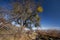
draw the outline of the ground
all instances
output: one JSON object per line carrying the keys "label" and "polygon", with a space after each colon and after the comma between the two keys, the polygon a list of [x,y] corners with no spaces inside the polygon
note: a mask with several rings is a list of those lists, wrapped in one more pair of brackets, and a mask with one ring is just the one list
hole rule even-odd
{"label": "ground", "polygon": [[60,40],[60,31],[58,30],[38,30],[34,31],[29,31],[17,32],[13,34],[6,34],[8,33],[4,34],[0,34],[0,40]]}

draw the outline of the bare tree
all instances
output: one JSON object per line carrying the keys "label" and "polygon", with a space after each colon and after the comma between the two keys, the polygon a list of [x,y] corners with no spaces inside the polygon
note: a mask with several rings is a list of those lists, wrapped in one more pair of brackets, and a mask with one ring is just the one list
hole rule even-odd
{"label": "bare tree", "polygon": [[[17,23],[23,26],[27,27],[31,29],[32,26],[31,25],[34,24],[35,27],[39,26],[40,24],[39,23],[40,22],[40,17],[38,15],[39,12],[42,12],[43,10],[42,10],[42,7],[40,6],[40,2],[37,2],[36,4],[35,0],[16,0],[16,1],[12,1],[12,7],[13,9],[12,10],[8,10],[8,11],[3,11],[4,13],[2,14],[2,11],[0,12],[0,16],[1,14],[3,15],[4,14],[5,16],[4,17],[7,15],[8,18],[7,19],[8,19],[8,22],[10,22],[11,23],[12,21],[15,21]],[[6,13],[5,13],[6,12]]]}
{"label": "bare tree", "polygon": [[[30,26],[31,27],[31,25],[33,23],[36,27],[40,25],[39,22],[40,22],[40,19],[38,15],[38,12],[42,12],[43,10],[42,10],[42,7],[40,6],[39,2],[37,3],[34,0],[21,0],[19,1],[19,0],[16,0],[16,2],[13,2],[13,11],[12,12],[13,12],[12,14],[15,15],[13,16],[15,19],[18,19],[16,20],[18,24],[20,24],[21,25],[22,22],[23,26],[29,27]],[[27,21],[29,21],[27,22]],[[15,16],[15,17],[14,16]],[[30,24],[30,25],[29,25]]]}

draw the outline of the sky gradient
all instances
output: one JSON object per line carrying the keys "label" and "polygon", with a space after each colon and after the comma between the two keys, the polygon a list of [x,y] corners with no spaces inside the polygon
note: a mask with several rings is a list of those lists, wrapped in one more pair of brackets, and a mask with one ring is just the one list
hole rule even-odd
{"label": "sky gradient", "polygon": [[[41,27],[41,28],[46,29],[50,29],[48,28],[55,29],[60,29],[60,0],[43,0],[43,3],[41,4],[44,10],[41,14],[38,15],[41,17],[41,23],[40,21]],[[8,5],[9,1],[10,0],[0,0],[0,6],[1,6],[8,9],[11,8],[11,5]],[[36,1],[37,1],[38,0],[36,0]]]}
{"label": "sky gradient", "polygon": [[60,29],[60,0],[45,0],[45,1],[42,5],[44,9],[44,11],[41,15],[41,26],[45,28],[58,29]]}

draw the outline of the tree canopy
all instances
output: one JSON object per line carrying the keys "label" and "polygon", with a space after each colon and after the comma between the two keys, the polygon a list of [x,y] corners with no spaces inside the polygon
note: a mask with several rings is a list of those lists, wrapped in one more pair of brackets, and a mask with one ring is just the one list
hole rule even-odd
{"label": "tree canopy", "polygon": [[[12,10],[7,10],[5,12],[3,11],[4,12],[3,14],[7,17],[8,22],[11,22],[14,21],[19,24],[18,24],[26,27],[28,27],[28,28],[31,27],[32,24],[34,24],[35,27],[36,27],[40,25],[39,23],[40,23],[40,18],[39,16],[38,13],[43,12],[43,9],[42,6],[40,5],[40,2],[37,2],[35,0],[20,0],[20,1],[19,0],[16,0],[16,1],[12,1],[11,5],[12,5]],[[0,11],[0,16],[3,16],[1,15],[2,14],[2,11]],[[0,10],[1,10],[1,7]],[[6,13],[5,12],[6,12]],[[4,13],[5,13],[5,14]]]}

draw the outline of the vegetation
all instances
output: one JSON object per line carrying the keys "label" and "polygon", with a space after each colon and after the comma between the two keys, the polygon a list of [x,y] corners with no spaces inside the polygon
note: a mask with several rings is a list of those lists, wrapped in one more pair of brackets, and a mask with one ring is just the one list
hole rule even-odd
{"label": "vegetation", "polygon": [[12,10],[7,9],[7,10],[1,7],[0,8],[0,16],[5,19],[10,23],[13,21],[22,26],[24,26],[30,29],[33,29],[31,28],[32,26],[30,25],[34,24],[35,27],[40,26],[39,21],[40,23],[40,16],[39,18],[38,13],[42,12],[43,10],[42,6],[40,6],[40,1],[38,0],[38,2],[37,2],[33,0],[19,0],[13,1],[11,0],[11,3],[9,3],[13,6],[12,7],[11,6]]}
{"label": "vegetation", "polygon": [[39,26],[40,19],[38,15],[38,12],[42,12],[43,10],[41,6],[37,4],[39,4],[39,2],[37,3],[36,4],[34,0],[20,0],[22,2],[18,2],[20,1],[18,0],[15,1],[17,2],[13,2],[13,9],[12,13],[13,11],[12,15],[14,15],[13,18],[13,19],[17,19],[15,21],[19,24],[29,28],[31,28],[31,24],[34,24],[35,27]]}
{"label": "vegetation", "polygon": [[[35,31],[32,31],[32,28],[34,26],[34,27],[40,27],[40,23],[39,22],[40,22],[40,17],[39,16],[38,13],[40,13],[43,12],[43,9],[42,6],[40,5],[40,0],[38,0],[38,2],[35,2],[35,0],[16,0],[16,1],[13,1],[11,0],[11,3],[10,3],[13,6],[11,7],[12,9],[5,9],[5,8],[0,7],[0,40],[60,40],[60,33],[57,32],[56,30],[53,30],[51,31],[50,29],[49,31],[46,32],[46,31],[43,30],[35,30]],[[19,24],[19,27],[18,27],[12,24],[12,22],[15,22],[16,25]],[[29,28],[30,30],[25,30],[25,28]],[[32,26],[32,25],[34,25]]]}
{"label": "vegetation", "polygon": [[[56,30],[36,30],[35,32],[29,31],[25,31],[25,32],[21,34],[15,33],[17,34],[7,34],[1,35],[0,33],[0,40],[60,40],[60,31]],[[53,33],[53,31],[54,31],[54,32]],[[51,36],[51,34],[52,34],[52,35]]]}

